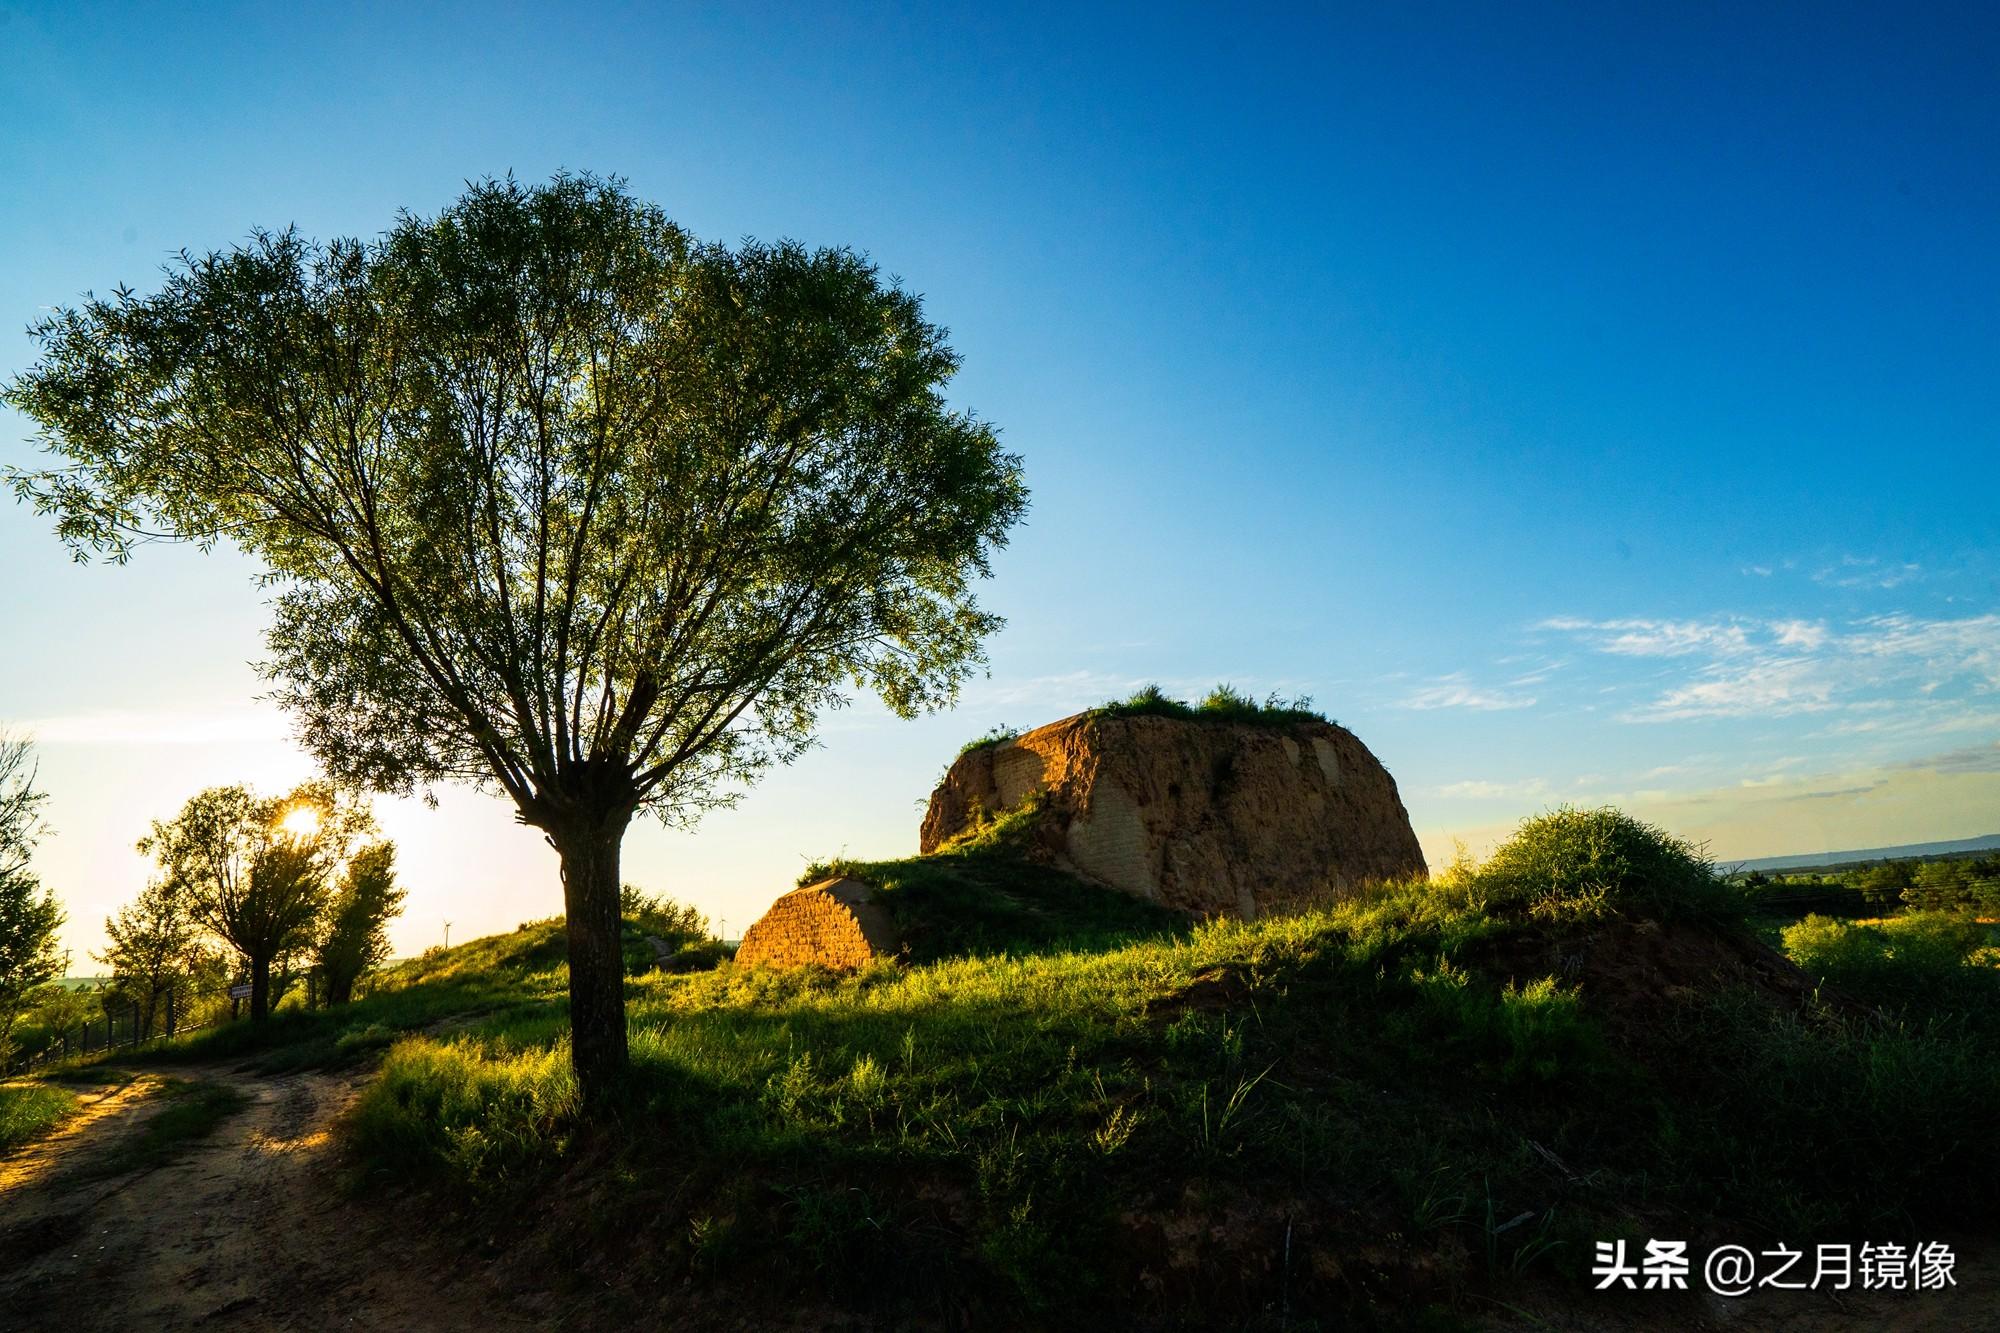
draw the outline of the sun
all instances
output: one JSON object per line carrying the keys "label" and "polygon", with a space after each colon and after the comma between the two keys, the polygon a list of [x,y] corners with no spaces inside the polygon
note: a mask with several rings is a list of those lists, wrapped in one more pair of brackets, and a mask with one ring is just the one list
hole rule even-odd
{"label": "sun", "polygon": [[295,839],[311,838],[319,829],[321,822],[320,812],[312,805],[298,805],[288,812],[279,820],[279,827]]}

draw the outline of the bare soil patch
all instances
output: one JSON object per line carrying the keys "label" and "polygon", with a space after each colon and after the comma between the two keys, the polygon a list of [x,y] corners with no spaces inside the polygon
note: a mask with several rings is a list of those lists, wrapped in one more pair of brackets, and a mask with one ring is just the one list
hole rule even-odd
{"label": "bare soil patch", "polygon": [[233,1330],[416,1329],[489,1333],[549,1326],[509,1300],[487,1267],[453,1244],[426,1234],[419,1219],[345,1197],[330,1129],[369,1077],[364,1071],[264,1076],[205,1066],[176,1071],[176,1076],[224,1083],[240,1092],[248,1104],[210,1134],[164,1165],[93,1179],[91,1167],[160,1111],[159,1078],[150,1074],[96,1099],[58,1133],[0,1165],[0,1328],[66,1331],[228,1327]]}

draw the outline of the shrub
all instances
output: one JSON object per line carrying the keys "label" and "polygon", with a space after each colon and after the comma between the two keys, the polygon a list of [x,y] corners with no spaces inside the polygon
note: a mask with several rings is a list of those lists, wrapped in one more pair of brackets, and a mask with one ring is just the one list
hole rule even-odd
{"label": "shrub", "polygon": [[1971,965],[1986,942],[1986,931],[1975,922],[1944,913],[1922,912],[1871,923],[1859,923],[1812,915],[1782,931],[1782,946],[1794,962],[1816,979],[1878,1006],[1946,1002],[1988,979],[1989,969]]}
{"label": "shrub", "polygon": [[1513,837],[1471,874],[1471,887],[1495,907],[1520,906],[1533,916],[1558,920],[1591,920],[1630,912],[1664,919],[1740,915],[1741,901],[1698,847],[1612,807],[1582,810],[1563,807],[1523,822]]}
{"label": "shrub", "polygon": [[709,937],[709,922],[705,915],[691,905],[681,903],[665,895],[649,893],[630,883],[620,886],[620,912],[624,921],[642,934],[658,937],[673,946],[691,945]]}

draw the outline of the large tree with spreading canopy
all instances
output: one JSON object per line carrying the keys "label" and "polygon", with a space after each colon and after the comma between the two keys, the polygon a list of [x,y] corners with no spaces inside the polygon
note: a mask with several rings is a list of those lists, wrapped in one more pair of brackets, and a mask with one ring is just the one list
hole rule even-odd
{"label": "large tree with spreading canopy", "polygon": [[987,425],[942,400],[958,359],[915,298],[848,249],[700,243],[614,181],[567,175],[544,185],[483,181],[433,218],[405,215],[380,239],[312,244],[288,229],[225,252],[182,256],[154,295],[120,291],[58,312],[33,328],[41,358],[3,396],[37,422],[57,465],[12,478],[79,556],[122,560],[147,539],[230,542],[262,560],[276,595],[266,671],[309,747],[334,777],[392,793],[458,780],[498,789],[559,853],[567,916],[574,1062],[587,1097],[606,1090],[626,1061],[618,914],[620,840],[641,811],[683,824],[809,746],[818,714],[865,688],[903,716],[952,700],[998,620],[977,605],[972,586],[1027,504],[1019,465]]}

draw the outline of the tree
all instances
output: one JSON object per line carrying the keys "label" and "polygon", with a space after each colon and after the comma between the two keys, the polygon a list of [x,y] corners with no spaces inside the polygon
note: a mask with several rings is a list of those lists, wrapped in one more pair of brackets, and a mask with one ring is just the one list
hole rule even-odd
{"label": "tree", "polygon": [[333,871],[374,824],[368,808],[331,783],[306,783],[281,798],[261,798],[242,785],[207,789],[190,799],[172,822],[155,822],[151,834],[137,845],[141,852],[155,857],[172,892],[185,895],[193,918],[236,951],[250,975],[250,1016],[255,1022],[267,1018],[273,1004],[272,969],[310,945],[328,898]]}
{"label": "tree", "polygon": [[627,1062],[617,907],[621,837],[639,812],[684,825],[811,745],[817,715],[866,688],[903,717],[951,701],[1000,620],[979,608],[971,588],[1027,505],[1018,458],[1002,451],[992,428],[942,401],[959,359],[913,297],[848,249],[700,243],[614,181],[564,175],[545,185],[480,182],[433,219],[404,215],[380,240],[312,244],[288,229],[227,252],[183,257],[149,298],[125,289],[51,316],[33,330],[42,358],[0,394],[32,419],[61,466],[11,477],[80,558],[124,559],[145,540],[228,541],[262,559],[278,592],[265,672],[330,775],[392,793],[463,780],[504,794],[558,852],[566,911],[573,1060],[587,1100],[598,1101]]}
{"label": "tree", "polygon": [[193,914],[183,880],[153,879],[135,900],[104,923],[110,946],[94,957],[112,969],[112,984],[140,1010],[141,1033],[150,1034],[163,1004],[171,1008],[169,999],[197,964],[201,954],[201,928]]}
{"label": "tree", "polygon": [[1964,861],[1943,859],[1923,861],[1914,867],[1912,882],[1901,894],[1904,903],[1919,909],[1947,910],[1965,906],[1970,884],[1969,868]]}
{"label": "tree", "polygon": [[330,1005],[348,1003],[357,979],[389,958],[388,921],[401,912],[406,893],[396,882],[394,872],[395,844],[385,841],[364,848],[353,856],[327,914],[327,925],[316,949],[316,964],[325,984],[325,1002]]}
{"label": "tree", "polygon": [[64,975],[69,957],[60,947],[58,935],[65,917],[52,892],[42,888],[30,867],[33,850],[45,830],[39,812],[46,795],[36,787],[31,747],[27,741],[0,733],[0,1066],[11,1048],[12,1030],[40,987]]}
{"label": "tree", "polygon": [[1913,862],[1893,860],[1877,863],[1862,874],[1859,886],[1865,901],[1876,908],[1892,908],[1915,883],[1915,867]]}

